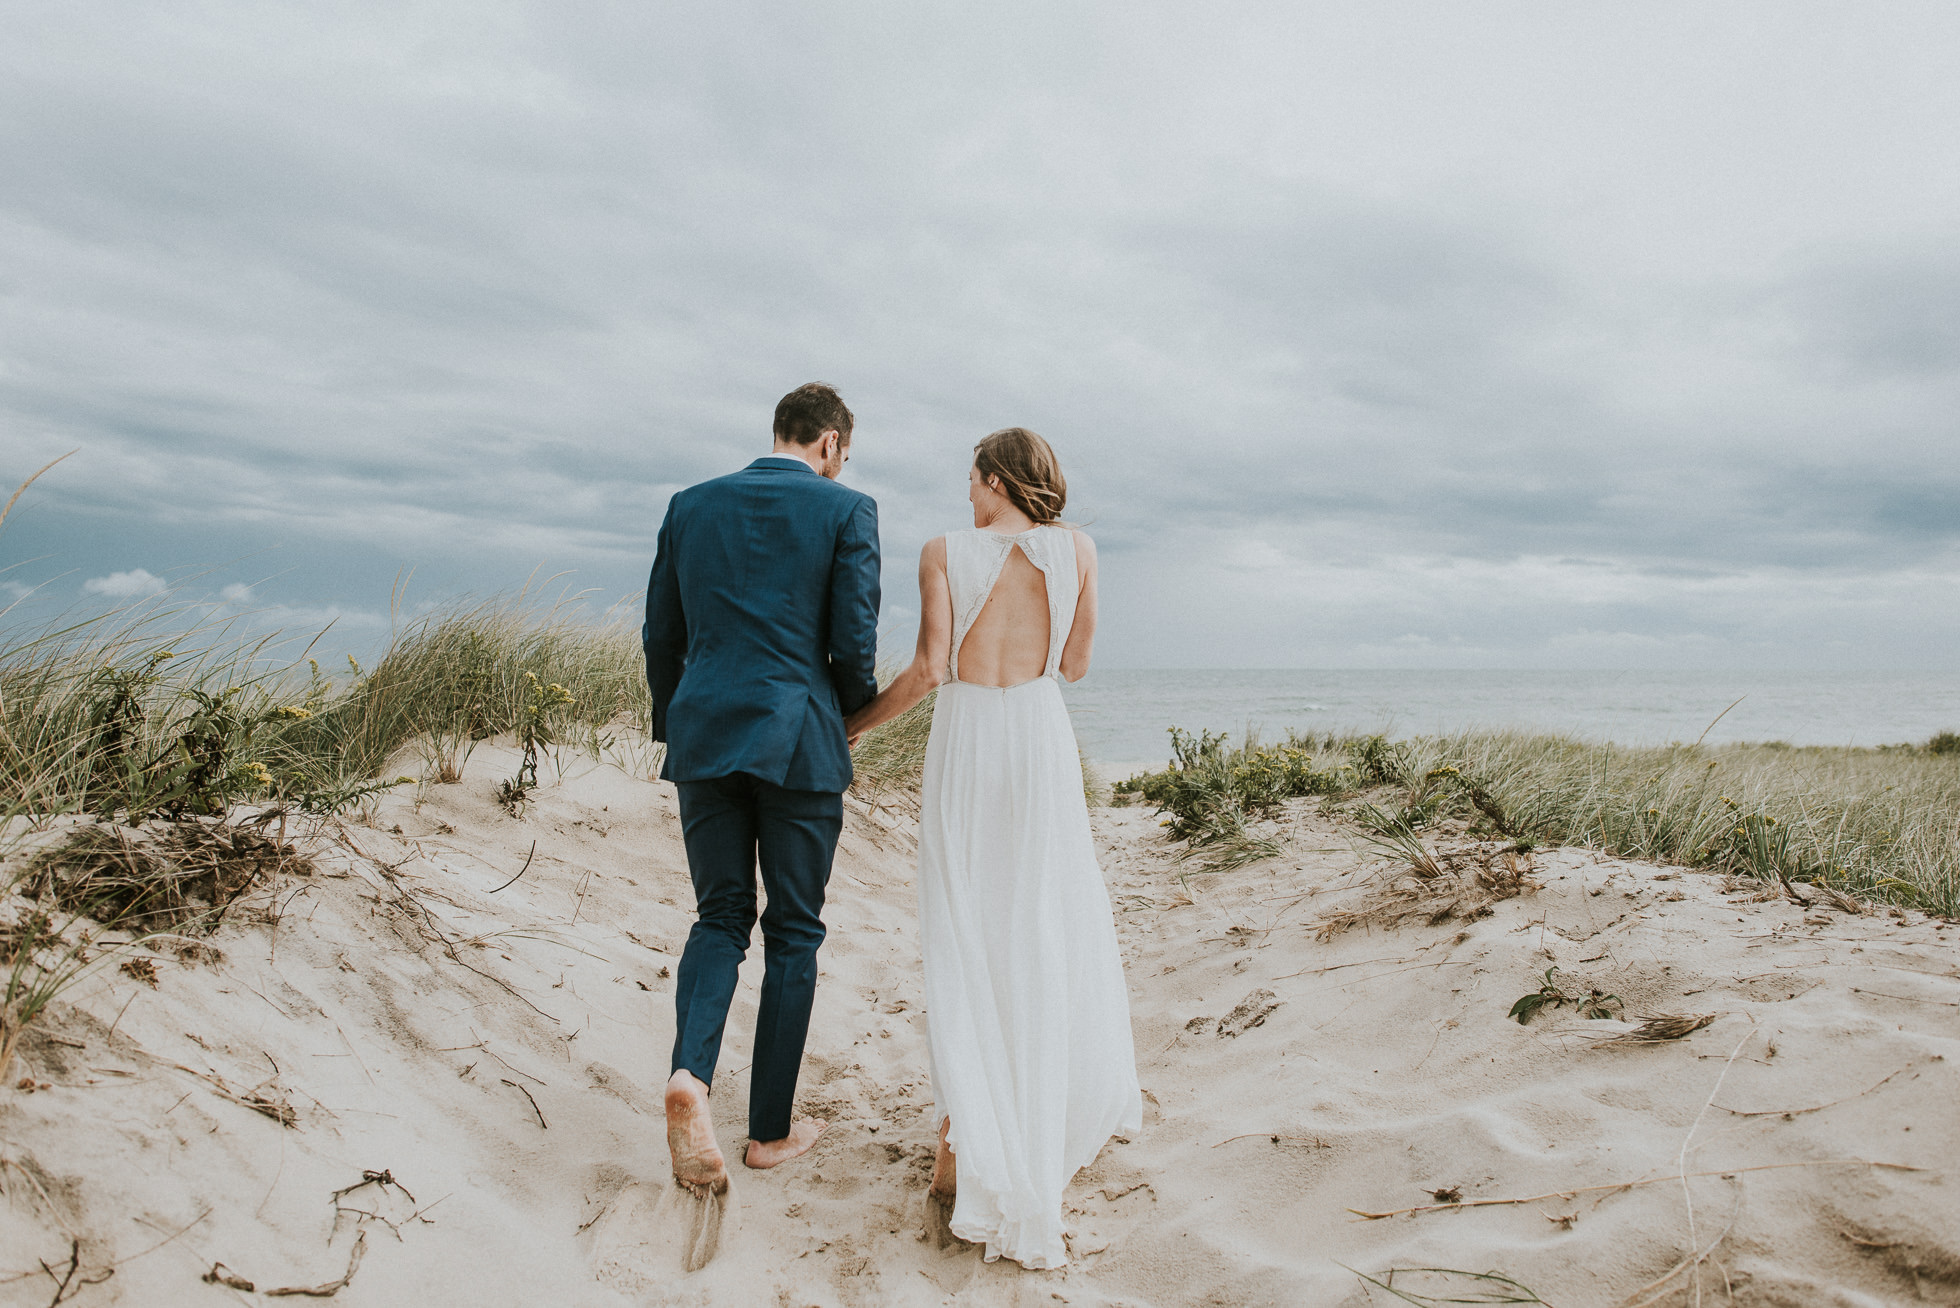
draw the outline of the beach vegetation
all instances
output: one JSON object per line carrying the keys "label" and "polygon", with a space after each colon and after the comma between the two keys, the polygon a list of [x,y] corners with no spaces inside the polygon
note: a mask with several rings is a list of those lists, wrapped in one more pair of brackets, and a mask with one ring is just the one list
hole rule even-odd
{"label": "beach vegetation", "polygon": [[934,691],[904,713],[867,733],[852,752],[853,781],[851,792],[875,804],[894,801],[909,802],[921,785],[936,696]]}
{"label": "beach vegetation", "polygon": [[1195,737],[1173,726],[1170,732],[1175,763],[1164,771],[1134,776],[1116,784],[1117,795],[1150,803],[1165,817],[1172,836],[1195,846],[1211,845],[1241,829],[1245,818],[1273,812],[1284,800],[1307,796],[1348,794],[1360,788],[1359,773],[1347,760],[1330,767],[1324,751],[1314,741],[1295,737],[1282,744],[1266,747],[1255,740],[1234,749],[1226,736],[1203,732]]}
{"label": "beach vegetation", "polygon": [[1514,854],[1567,843],[1659,863],[1711,869],[1759,880],[1799,899],[1825,898],[1843,906],[1873,900],[1948,916],[1960,915],[1960,753],[1931,745],[1907,750],[1757,745],[1631,747],[1525,732],[1483,731],[1390,740],[1378,736],[1294,735],[1274,745],[1230,746],[1223,737],[1177,731],[1171,766],[1117,783],[1118,799],[1155,805],[1169,835],[1195,852],[1217,844],[1258,838],[1247,822],[1273,812],[1282,800],[1315,793],[1337,802],[1376,850],[1421,872],[1422,831],[1445,830],[1476,841],[1505,840]]}
{"label": "beach vegetation", "polygon": [[[651,706],[637,627],[619,607],[595,617],[577,594],[543,602],[523,593],[485,601],[455,603],[403,620],[371,667],[350,656],[340,676],[324,673],[308,646],[287,657],[291,643],[165,596],[101,614],[23,629],[0,627],[0,814],[16,837],[69,813],[128,823],[215,817],[242,805],[323,816],[358,808],[376,793],[402,783],[397,754],[420,754],[425,783],[454,783],[472,747],[495,736],[512,736],[524,757],[508,787],[522,795],[536,786],[540,757],[566,746],[609,757],[620,740],[645,733]],[[865,738],[855,756],[860,794],[916,789],[931,721],[931,699]],[[657,770],[658,746],[637,754],[638,770]]]}
{"label": "beach vegetation", "polygon": [[527,669],[523,672],[525,693],[519,711],[516,733],[522,753],[516,776],[500,783],[497,797],[506,810],[514,816],[520,815],[525,802],[538,783],[538,750],[555,745],[554,719],[573,707],[575,699],[562,684],[542,681],[536,673]]}
{"label": "beach vegetation", "polygon": [[1619,1016],[1625,1005],[1619,996],[1605,993],[1595,987],[1580,995],[1569,994],[1555,978],[1560,969],[1553,965],[1545,970],[1543,982],[1538,989],[1519,998],[1512,1006],[1507,1015],[1522,1025],[1528,1025],[1531,1019],[1546,1009],[1573,1005],[1582,1018],[1597,1020],[1610,1019]]}

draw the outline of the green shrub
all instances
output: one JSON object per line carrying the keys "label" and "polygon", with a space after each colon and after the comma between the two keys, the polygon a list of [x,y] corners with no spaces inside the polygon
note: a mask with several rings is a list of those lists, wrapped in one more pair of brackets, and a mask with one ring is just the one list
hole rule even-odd
{"label": "green shrub", "polygon": [[1243,835],[1244,819],[1270,812],[1287,798],[1345,793],[1356,788],[1356,772],[1348,763],[1333,769],[1315,768],[1316,755],[1306,742],[1294,738],[1276,746],[1249,745],[1236,749],[1227,748],[1227,737],[1206,732],[1194,737],[1173,726],[1170,730],[1175,765],[1161,772],[1138,775],[1118,784],[1116,790],[1154,804],[1174,837],[1198,847]]}

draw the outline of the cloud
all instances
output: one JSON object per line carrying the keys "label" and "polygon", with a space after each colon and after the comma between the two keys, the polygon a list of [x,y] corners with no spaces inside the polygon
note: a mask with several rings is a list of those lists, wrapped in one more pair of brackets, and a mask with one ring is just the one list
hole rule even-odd
{"label": "cloud", "polygon": [[160,594],[167,588],[165,580],[139,568],[85,580],[81,588],[84,594],[96,595],[113,600],[128,600]]}
{"label": "cloud", "polygon": [[642,586],[666,496],[762,452],[773,399],[812,376],[837,381],[860,416],[850,480],[880,497],[893,613],[910,603],[918,545],[965,520],[965,459],[981,433],[1022,422],[1055,440],[1109,569],[1104,657],[1116,663],[1411,659],[1850,657],[1825,640],[1848,591],[1891,598],[1860,610],[1876,658],[1940,660],[1960,536],[1960,486],[1950,468],[1960,402],[1960,131],[1945,63],[1960,16],[1746,0],[1673,23],[1603,10],[1432,9],[1415,28],[1384,10],[1254,3],[1222,16],[1166,3],[882,12],[825,4],[678,13],[439,3],[410,10],[278,11],[226,2],[150,7],[112,30],[56,7],[19,22],[0,52],[0,234],[12,331],[0,365],[0,452],[24,467],[80,445],[9,525],[8,545],[96,574],[141,556],[172,576],[253,559],[246,605],[371,613],[399,576],[426,594],[510,590],[543,561],[612,596]]}

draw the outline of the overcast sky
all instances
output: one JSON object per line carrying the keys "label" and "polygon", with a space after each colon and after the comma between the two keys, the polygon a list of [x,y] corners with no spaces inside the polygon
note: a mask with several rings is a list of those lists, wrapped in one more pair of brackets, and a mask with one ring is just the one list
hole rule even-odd
{"label": "overcast sky", "polygon": [[763,454],[777,396],[813,377],[837,383],[859,418],[847,480],[880,500],[893,644],[910,644],[920,543],[966,521],[965,472],[973,441],[999,425],[1027,424],[1054,442],[1105,561],[1103,661],[1120,666],[1955,667],[1960,601],[1960,6],[1937,3],[1350,3],[892,4],[43,4],[0,0],[0,446],[9,483],[73,447],[6,523],[0,562],[36,607],[101,603],[177,582],[298,628],[339,616],[336,640],[356,647],[385,633],[393,579],[410,568],[409,604],[516,589],[538,568],[612,599],[641,589],[668,494]]}

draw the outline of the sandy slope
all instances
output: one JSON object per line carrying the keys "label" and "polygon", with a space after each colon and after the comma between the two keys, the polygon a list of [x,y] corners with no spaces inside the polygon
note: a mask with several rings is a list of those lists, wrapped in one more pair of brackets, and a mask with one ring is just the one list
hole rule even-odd
{"label": "sandy slope", "polygon": [[[484,746],[462,784],[388,799],[372,825],[330,829],[307,841],[321,870],[248,899],[214,940],[221,960],[158,957],[156,989],[107,969],[75,991],[24,1056],[46,1091],[0,1090],[0,1277],[0,1304],[48,1304],[75,1238],[80,1246],[77,1305],[272,1302],[201,1278],[217,1262],[261,1288],[333,1282],[365,1233],[361,1265],[335,1304],[1351,1304],[1392,1301],[1348,1271],[1420,1266],[1502,1271],[1564,1306],[1626,1302],[1700,1247],[1702,1302],[1757,1304],[1960,1303],[1959,932],[1919,918],[1821,913],[1724,895],[1721,881],[1560,851],[1536,859],[1540,888],[1477,920],[1315,940],[1314,919],[1364,893],[1365,866],[1336,824],[1304,803],[1288,816],[1295,856],[1234,873],[1181,880],[1146,812],[1106,809],[1096,819],[1129,967],[1148,1122],[1137,1140],[1115,1142],[1069,1192],[1074,1265],[1045,1275],[930,1248],[915,1236],[932,1132],[913,932],[909,836],[902,818],[854,812],[836,873],[803,1105],[836,1124],[806,1163],[735,1178],[739,1212],[715,1264],[691,1278],[679,1274],[657,1105],[671,1034],[671,971],[692,915],[670,788],[581,761],[515,821],[488,798],[512,754]],[[1646,1010],[1719,1015],[1681,1043],[1613,1052],[1587,1038],[1625,1025],[1554,1014],[1521,1028],[1505,1013],[1551,963]],[[716,1102],[725,1148],[739,1146],[759,948],[733,1016]],[[1365,1221],[1348,1211],[1540,1194],[1658,1177],[1641,1188]],[[297,1110],[292,1129],[236,1100],[256,1094]],[[1264,989],[1277,1004],[1254,1026],[1241,1002]],[[1661,1286],[1662,1302],[1693,1302],[1685,1274]],[[1837,1159],[1909,1164],[1924,1171],[1873,1169]]]}

